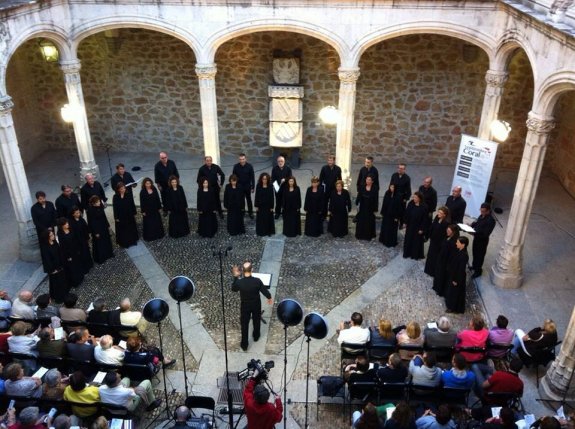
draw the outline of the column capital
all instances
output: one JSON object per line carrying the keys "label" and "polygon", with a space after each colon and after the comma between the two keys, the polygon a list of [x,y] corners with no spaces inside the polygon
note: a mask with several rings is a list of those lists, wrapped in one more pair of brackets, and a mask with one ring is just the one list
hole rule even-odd
{"label": "column capital", "polygon": [[79,73],[81,69],[81,62],[78,58],[74,60],[66,61],[61,61],[60,63],[60,67],[64,74],[68,74]]}
{"label": "column capital", "polygon": [[544,117],[532,111],[528,113],[528,118],[526,124],[528,131],[538,134],[548,134],[554,129],[555,125],[554,118],[550,117]]}
{"label": "column capital", "polygon": [[344,83],[356,83],[360,75],[360,69],[358,68],[353,68],[347,69],[343,68],[339,68],[338,71],[338,76],[341,82]]}
{"label": "column capital", "polygon": [[10,114],[14,106],[14,104],[11,97],[9,96],[3,96],[5,97],[0,97],[0,115],[5,115]]}
{"label": "column capital", "polygon": [[214,62],[209,64],[196,64],[195,69],[198,78],[202,80],[214,80],[217,72],[217,66]]}
{"label": "column capital", "polygon": [[492,70],[488,70],[485,76],[485,80],[487,84],[486,90],[486,94],[490,96],[501,96],[503,93],[504,86],[509,77],[508,73],[504,71]]}

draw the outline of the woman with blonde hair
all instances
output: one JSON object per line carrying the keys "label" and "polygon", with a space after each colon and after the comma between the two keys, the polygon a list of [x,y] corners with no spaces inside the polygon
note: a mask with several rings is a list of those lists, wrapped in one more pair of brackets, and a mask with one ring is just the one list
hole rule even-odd
{"label": "woman with blonde hair", "polygon": [[[398,333],[396,337],[398,346],[414,346],[423,347],[424,343],[424,336],[421,329],[420,324],[414,321],[410,321],[405,328]],[[412,358],[418,352],[407,350],[399,350],[399,354],[403,360],[408,360]]]}
{"label": "woman with blonde hair", "polygon": [[515,332],[515,336],[513,342],[514,347],[512,352],[518,354],[524,364],[530,364],[532,360],[536,358],[542,352],[546,349],[555,345],[558,339],[556,325],[552,319],[545,319],[542,327],[537,327],[533,329],[526,334],[522,329],[517,329]]}

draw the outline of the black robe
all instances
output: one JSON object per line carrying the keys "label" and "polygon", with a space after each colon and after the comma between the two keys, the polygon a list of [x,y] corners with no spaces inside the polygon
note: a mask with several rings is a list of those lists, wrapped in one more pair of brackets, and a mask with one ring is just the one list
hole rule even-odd
{"label": "black robe", "polygon": [[441,223],[437,215],[431,224],[427,235],[429,238],[429,244],[424,272],[434,278],[437,264],[437,260],[441,249],[442,244],[446,237],[446,232],[448,223],[445,218]]}
{"label": "black robe", "polygon": [[69,287],[76,287],[80,285],[84,278],[84,270],[82,265],[81,250],[81,244],[76,237],[71,231],[67,234],[62,231],[58,231],[58,240],[60,245],[60,249],[62,257],[62,262]]}
{"label": "black robe", "polygon": [[306,211],[305,226],[305,236],[317,237],[323,234],[323,220],[325,207],[324,194],[322,187],[318,187],[317,191],[313,193],[312,187],[308,187],[305,198],[304,209]]}
{"label": "black robe", "polygon": [[152,188],[152,193],[150,193],[145,189],[140,190],[140,209],[142,214],[143,224],[143,239],[146,241],[152,241],[164,237],[165,233],[161,213],[162,206],[160,196],[158,191],[156,188]]}
{"label": "black robe", "polygon": [[[281,169],[277,164],[272,169],[271,176],[272,186],[274,182],[277,182],[279,189],[276,194],[275,208],[276,214],[279,218],[282,209],[283,193],[287,184],[287,179],[292,175],[292,171],[290,167],[286,165]],[[282,179],[285,181],[282,184]]]}
{"label": "black robe", "polygon": [[227,210],[227,230],[230,235],[237,235],[245,233],[244,216],[244,193],[242,189],[238,184],[234,189],[231,184],[227,184],[224,193],[224,206]]}
{"label": "black robe", "polygon": [[37,233],[39,238],[40,238],[43,231],[51,227],[53,231],[55,231],[56,221],[57,218],[55,206],[52,202],[46,201],[44,207],[38,202],[34,204],[31,208],[31,214],[32,220],[36,228]]}
{"label": "black robe", "polygon": [[209,188],[206,192],[200,187],[197,192],[197,209],[199,213],[198,227],[197,231],[200,236],[212,238],[218,230],[218,222],[216,214],[217,206],[216,196],[213,189]]}
{"label": "black robe", "polygon": [[72,218],[69,222],[70,227],[72,232],[76,237],[77,241],[80,243],[81,251],[81,263],[83,268],[84,274],[87,274],[93,266],[93,262],[90,250],[90,246],[89,243],[90,237],[88,225],[84,218],[80,217],[79,219]]}
{"label": "black robe", "polygon": [[185,193],[181,185],[178,185],[175,191],[170,185],[165,194],[164,210],[165,209],[169,210],[169,236],[173,238],[177,238],[185,236],[190,233],[190,228],[187,208],[188,206]]}
{"label": "black robe", "polygon": [[466,202],[463,197],[454,198],[451,194],[447,199],[445,206],[448,207],[452,223],[455,224],[463,223],[463,219],[465,214],[466,208]]}
{"label": "black robe", "polygon": [[[465,313],[466,283],[466,271],[469,258],[467,249],[462,250],[457,250],[454,256],[448,266],[448,280],[445,291],[445,300],[447,309],[457,313]],[[456,285],[453,284],[455,281]]]}
{"label": "black robe", "polygon": [[55,202],[55,206],[57,211],[57,216],[60,217],[70,218],[72,215],[72,208],[75,206],[83,210],[83,208],[81,204],[80,199],[76,193],[72,192],[69,197],[65,197],[63,193],[57,198]]}
{"label": "black robe", "polygon": [[259,236],[270,236],[275,234],[275,226],[273,208],[274,210],[274,191],[272,185],[270,184],[265,188],[258,184],[256,187],[254,205],[257,209],[256,218],[256,234]]}
{"label": "black robe", "polygon": [[333,191],[330,197],[329,207],[330,217],[328,224],[328,231],[331,232],[334,237],[343,237],[348,234],[348,214],[351,210],[351,200],[349,192],[347,190],[343,189],[340,195],[337,191]]}
{"label": "black robe", "polygon": [[[134,179],[133,177],[129,172],[125,171],[123,176],[121,176],[117,173],[116,173],[112,176],[110,180],[111,186],[113,191],[116,191],[116,186],[117,188],[118,183],[122,182],[125,186],[136,181]],[[126,186],[126,194],[133,196],[132,186]]]}
{"label": "black robe", "polygon": [[62,303],[70,288],[69,288],[65,272],[63,266],[62,257],[59,244],[55,241],[52,245],[45,243],[40,246],[43,266],[44,270],[49,276],[49,296],[57,303]]}
{"label": "black robe", "polygon": [[301,235],[301,219],[300,215],[301,203],[301,195],[299,187],[295,186],[293,190],[290,191],[289,186],[286,185],[283,192],[282,210],[283,212],[283,234],[287,237],[293,237]]}
{"label": "black robe", "polygon": [[126,248],[137,244],[139,237],[135,218],[136,212],[136,208],[134,202],[133,197],[125,193],[123,199],[118,193],[113,196],[113,211],[116,229],[116,241],[119,246]]}
{"label": "black robe", "polygon": [[356,225],[355,238],[363,240],[370,240],[376,237],[375,218],[375,213],[378,208],[378,188],[372,184],[371,189],[367,190],[365,186],[361,187],[356,200],[356,205],[359,205],[359,209],[356,218]]}
{"label": "black robe", "polygon": [[[406,226],[404,241],[404,245],[403,258],[421,259],[424,258],[424,238],[428,223],[428,214],[427,207],[422,201],[418,206],[412,201],[410,201],[407,206],[405,213],[404,219]],[[423,231],[420,235],[419,231]]]}
{"label": "black robe", "polygon": [[439,252],[436,261],[433,284],[433,290],[440,296],[444,296],[448,275],[448,267],[451,260],[457,251],[456,245],[455,245],[457,238],[454,236],[444,239],[441,243]]}
{"label": "black robe", "polygon": [[89,200],[93,195],[99,196],[102,202],[106,202],[107,200],[104,190],[102,186],[98,181],[94,181],[93,186],[91,186],[87,183],[84,184],[80,190],[82,209],[85,210],[89,207]]}
{"label": "black robe", "polygon": [[379,237],[379,241],[387,247],[395,247],[398,242],[398,238],[397,238],[399,226],[403,216],[404,206],[400,195],[396,192],[393,193],[389,190],[387,190],[384,196],[380,213],[381,213],[382,217],[381,229]]}
{"label": "black robe", "polygon": [[109,230],[109,224],[103,206],[96,207],[94,206],[90,206],[87,211],[89,230],[92,236],[92,248],[94,261],[100,264],[104,263],[108,259],[114,257],[113,247]]}

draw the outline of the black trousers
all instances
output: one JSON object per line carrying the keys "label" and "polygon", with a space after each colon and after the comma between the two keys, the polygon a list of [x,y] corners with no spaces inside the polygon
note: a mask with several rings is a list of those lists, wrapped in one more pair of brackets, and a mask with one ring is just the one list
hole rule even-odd
{"label": "black trousers", "polygon": [[253,325],[253,336],[258,339],[260,335],[261,317],[261,302],[259,301],[247,302],[242,302],[240,309],[241,337],[241,348],[247,348],[249,343],[249,323],[251,318]]}
{"label": "black trousers", "polygon": [[476,236],[473,240],[472,249],[473,259],[472,266],[473,270],[477,273],[482,273],[482,268],[484,261],[489,241],[489,237],[485,238]]}
{"label": "black trousers", "polygon": [[276,215],[280,215],[282,213],[283,197],[283,187],[280,187],[279,191],[275,194],[275,211]]}
{"label": "black trousers", "polygon": [[251,190],[248,186],[247,188],[242,186],[242,188],[246,202],[247,202],[247,210],[249,215],[253,215],[253,208],[251,194]]}
{"label": "black trousers", "polygon": [[221,213],[222,215],[222,207],[220,193],[220,187],[216,187],[218,188],[213,188],[214,190],[216,205],[216,209],[220,215]]}

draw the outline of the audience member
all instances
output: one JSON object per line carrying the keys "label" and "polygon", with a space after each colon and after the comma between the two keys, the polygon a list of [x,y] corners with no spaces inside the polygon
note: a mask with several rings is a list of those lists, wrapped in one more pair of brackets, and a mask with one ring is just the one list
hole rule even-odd
{"label": "audience member", "polygon": [[416,425],[417,429],[457,429],[457,424],[451,419],[451,412],[449,406],[445,404],[441,404],[438,408],[436,413],[433,413],[431,409],[427,409],[424,413],[420,418],[416,420]]}
{"label": "audience member", "polygon": [[447,387],[465,389],[471,389],[475,382],[475,376],[473,372],[466,369],[466,359],[459,353],[455,353],[452,358],[452,369],[443,372],[442,377],[443,385]]}
{"label": "audience member", "polygon": [[24,290],[19,293],[17,298],[13,301],[12,306],[12,311],[11,316],[16,318],[27,319],[31,320],[35,318],[35,313],[32,307],[33,303],[33,297],[32,292]]}
{"label": "audience member", "polygon": [[14,396],[38,398],[42,397],[42,383],[40,379],[35,377],[25,377],[23,367],[18,363],[11,363],[6,367],[5,374],[6,379],[5,384],[6,395],[10,396]]}
{"label": "audience member", "polygon": [[130,387],[130,380],[126,377],[122,379],[120,374],[115,372],[108,372],[105,377],[103,384],[99,388],[100,396],[103,403],[115,404],[124,406],[129,410],[133,412],[141,405],[145,406],[145,411],[152,411],[161,405],[161,399],[156,399],[154,395],[150,380],[144,380],[135,388]]}
{"label": "audience member", "polygon": [[94,352],[94,356],[95,360],[99,363],[110,365],[114,365],[121,366],[123,362],[124,358],[124,351],[121,347],[113,345],[113,338],[109,335],[105,335],[100,338],[99,344],[95,347]]}
{"label": "audience member", "polygon": [[34,334],[27,334],[28,324],[22,321],[18,321],[13,323],[10,329],[13,335],[8,338],[8,347],[10,353],[20,353],[29,355],[38,356],[37,343],[40,339]]}
{"label": "audience member", "polygon": [[395,346],[397,342],[395,334],[392,329],[392,323],[388,319],[380,318],[378,325],[378,329],[371,329],[370,337],[370,341],[372,346]]}
{"label": "audience member", "polygon": [[109,425],[108,421],[105,416],[101,416],[97,418],[96,418],[90,427],[90,429],[108,429]]}
{"label": "audience member", "polygon": [[377,408],[371,403],[369,403],[364,407],[363,412],[355,411],[352,416],[352,429],[377,429],[385,427],[379,418]]}
{"label": "audience member", "polygon": [[[100,400],[99,387],[87,385],[87,380],[85,375],[80,371],[76,371],[69,377],[69,385],[65,388],[63,396],[64,400],[84,404],[97,404]],[[97,411],[97,407],[73,406],[71,407],[74,417],[81,419],[94,415]],[[72,422],[76,424],[76,420]]]}
{"label": "audience member", "polygon": [[10,326],[10,322],[8,318],[12,313],[12,303],[6,291],[1,290],[0,293],[0,331],[6,330]]}
{"label": "audience member", "polygon": [[120,321],[121,325],[126,326],[135,326],[142,335],[147,327],[147,322],[143,317],[141,312],[131,310],[131,302],[129,298],[125,298],[121,301],[120,308]]}
{"label": "audience member", "polygon": [[4,368],[2,364],[0,362],[0,395],[4,395],[6,394],[5,387],[5,381],[4,376],[5,378],[4,372]]}
{"label": "audience member", "polygon": [[44,376],[44,382],[42,387],[43,393],[42,397],[45,399],[54,400],[62,400],[63,398],[64,391],[68,384],[68,377],[62,378],[62,374],[55,368],[51,368]]}
{"label": "audience member", "polygon": [[491,417],[487,418],[482,426],[482,429],[518,429],[515,420],[516,420],[514,411],[508,407],[502,407],[497,417]]}
{"label": "audience member", "polygon": [[492,392],[499,393],[503,392],[516,394],[521,397],[523,393],[523,382],[519,377],[519,373],[523,366],[520,358],[514,357],[509,364],[509,370],[505,371],[495,371],[493,367],[480,363],[474,363],[471,368],[474,373],[476,378],[475,389],[476,394],[484,403],[489,404],[493,403],[488,398],[487,393]]}
{"label": "audience member", "polygon": [[121,325],[120,318],[120,308],[113,310],[109,311],[107,310],[105,300],[100,297],[93,300],[93,309],[88,312],[87,319],[89,323],[103,324],[108,325],[117,326]]}
{"label": "audience member", "polygon": [[[398,346],[414,346],[423,347],[425,338],[421,331],[420,325],[414,321],[410,321],[406,327],[398,332],[396,336]],[[417,351],[403,350],[399,350],[399,354],[403,360],[410,360],[416,355]]]}
{"label": "audience member", "polygon": [[436,358],[434,352],[424,352],[423,356],[417,355],[410,361],[409,368],[409,373],[411,376],[411,380],[414,385],[417,385],[433,387],[438,386],[441,382],[442,376],[442,372],[440,368],[436,367]]}
{"label": "audience member", "polygon": [[72,420],[68,415],[64,414],[60,414],[54,419],[52,427],[55,429],[71,429],[72,425]]}
{"label": "audience member", "polygon": [[50,327],[46,327],[41,330],[39,334],[39,340],[37,343],[37,349],[39,357],[44,358],[56,358],[63,357],[66,353],[66,344],[65,339],[55,340],[54,334],[54,330]]}
{"label": "audience member", "polygon": [[74,293],[68,293],[64,300],[64,306],[60,310],[60,318],[64,321],[72,322],[75,321],[80,321],[84,322],[87,320],[87,316],[86,311],[76,306],[78,300],[78,296]]}
{"label": "audience member", "polygon": [[151,370],[150,377],[152,377],[160,368],[162,363],[166,369],[171,367],[176,363],[176,359],[172,359],[163,355],[160,349],[156,347],[143,347],[140,337],[132,336],[127,339],[127,349],[124,354],[124,363],[129,364],[152,365],[153,369]]}
{"label": "audience member", "polygon": [[182,405],[177,408],[175,412],[175,423],[174,425],[170,427],[170,429],[179,428],[184,428],[188,427],[187,422],[190,416],[190,409],[187,407]]}
{"label": "audience member", "polygon": [[528,364],[531,362],[532,358],[542,351],[542,350],[555,345],[557,342],[557,333],[555,321],[547,318],[544,322],[543,327],[537,327],[525,334],[523,330],[519,329],[515,330],[515,336],[513,340],[513,353],[518,354],[522,361]]}
{"label": "audience member", "polygon": [[408,404],[404,402],[399,402],[392,413],[391,418],[385,422],[384,429],[417,429],[412,411]]}
{"label": "audience member", "polygon": [[455,344],[457,336],[457,333],[451,329],[451,323],[449,319],[445,316],[441,316],[437,322],[437,328],[426,328],[424,331],[425,344],[429,347],[453,347]]}
{"label": "audience member", "polygon": [[363,318],[362,313],[354,312],[351,316],[351,320],[348,322],[341,322],[339,326],[339,333],[337,341],[341,345],[342,343],[357,344],[366,344],[370,339],[370,332],[368,328],[362,328]]}
{"label": "audience member", "polygon": [[[488,340],[488,344],[499,345],[504,346],[508,346],[512,344],[514,334],[512,330],[508,328],[508,320],[504,315],[499,315],[496,321],[496,326],[492,327],[489,331]],[[493,358],[501,358],[505,357],[507,350],[503,349],[494,349],[492,348],[487,350],[487,356]]]}
{"label": "audience member", "polygon": [[22,409],[19,415],[17,421],[15,414],[16,409],[12,408],[8,410],[8,416],[7,423],[9,429],[45,429],[48,425],[50,428],[52,419],[49,417],[45,425],[40,417],[39,408],[34,406],[30,406]]}
{"label": "audience member", "polygon": [[485,352],[466,351],[461,349],[468,348],[486,348],[489,332],[485,327],[485,323],[482,317],[478,315],[472,317],[469,323],[468,329],[464,329],[457,334],[458,343],[456,344],[456,348],[464,357],[468,363],[476,362],[481,360],[485,357]]}
{"label": "audience member", "polygon": [[375,380],[376,372],[376,367],[374,363],[370,363],[366,356],[361,355],[356,357],[355,363],[347,365],[344,371],[344,377],[347,381],[362,382],[367,382]]}
{"label": "audience member", "polygon": [[49,294],[40,294],[36,299],[36,303],[37,307],[36,310],[36,318],[39,319],[46,318],[59,317],[59,309],[56,307],[51,305],[51,299]]}
{"label": "audience member", "polygon": [[92,361],[94,358],[94,347],[93,343],[96,342],[89,332],[87,328],[80,328],[68,336],[68,341],[66,345],[68,355],[73,359],[79,361]]}
{"label": "audience member", "polygon": [[392,353],[389,357],[386,365],[379,368],[377,374],[379,381],[383,383],[400,383],[405,382],[408,375],[408,371],[402,364],[401,358],[398,353]]}

